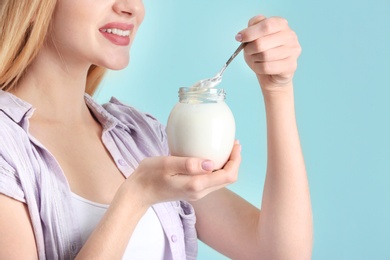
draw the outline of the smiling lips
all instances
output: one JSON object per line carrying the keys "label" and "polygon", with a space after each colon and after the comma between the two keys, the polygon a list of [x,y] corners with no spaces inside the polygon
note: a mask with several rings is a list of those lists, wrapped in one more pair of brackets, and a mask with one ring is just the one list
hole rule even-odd
{"label": "smiling lips", "polygon": [[103,35],[105,37],[110,41],[116,45],[122,46],[126,46],[130,44],[130,35],[131,31],[134,27],[134,25],[132,24],[116,23],[110,23],[99,29],[99,30]]}

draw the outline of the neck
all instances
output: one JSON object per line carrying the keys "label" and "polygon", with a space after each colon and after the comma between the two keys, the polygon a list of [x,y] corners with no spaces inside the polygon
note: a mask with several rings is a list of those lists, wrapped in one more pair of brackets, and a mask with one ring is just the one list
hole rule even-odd
{"label": "neck", "polygon": [[11,92],[17,96],[33,105],[35,109],[33,118],[38,118],[47,122],[59,122],[70,123],[85,122],[86,117],[91,117],[84,100],[87,73],[90,65],[89,64],[69,66],[71,65],[65,62],[62,58],[54,60],[49,58],[51,56],[40,53],[34,61],[29,67],[17,86]]}

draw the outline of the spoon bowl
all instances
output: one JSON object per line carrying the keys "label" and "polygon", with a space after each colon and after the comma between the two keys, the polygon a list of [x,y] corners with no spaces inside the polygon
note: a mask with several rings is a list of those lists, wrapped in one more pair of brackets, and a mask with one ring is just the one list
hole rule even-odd
{"label": "spoon bowl", "polygon": [[212,88],[219,84],[222,80],[222,76],[224,72],[228,66],[232,61],[241,51],[247,44],[248,43],[241,43],[239,46],[227,61],[222,68],[214,77],[206,79],[201,80],[192,86],[194,88]]}

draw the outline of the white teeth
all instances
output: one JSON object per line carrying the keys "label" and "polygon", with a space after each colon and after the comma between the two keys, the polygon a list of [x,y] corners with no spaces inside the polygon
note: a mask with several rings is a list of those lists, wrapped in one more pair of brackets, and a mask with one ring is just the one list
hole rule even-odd
{"label": "white teeth", "polygon": [[103,32],[105,32],[121,36],[126,37],[130,35],[130,30],[123,30],[115,28],[111,28],[113,29],[102,29]]}

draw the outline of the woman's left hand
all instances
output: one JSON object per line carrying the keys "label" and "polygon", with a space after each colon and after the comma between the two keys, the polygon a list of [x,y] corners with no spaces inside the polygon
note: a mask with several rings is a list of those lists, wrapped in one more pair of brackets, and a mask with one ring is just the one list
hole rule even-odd
{"label": "woman's left hand", "polygon": [[259,15],[251,19],[248,24],[248,27],[237,34],[236,39],[241,42],[249,42],[244,50],[244,56],[247,63],[256,74],[258,78],[263,91],[272,91],[280,88],[279,87],[292,86],[292,79],[297,67],[297,60],[301,52],[301,48],[297,36],[294,31],[290,28],[286,19],[279,17],[274,17],[266,18],[265,16]]}

